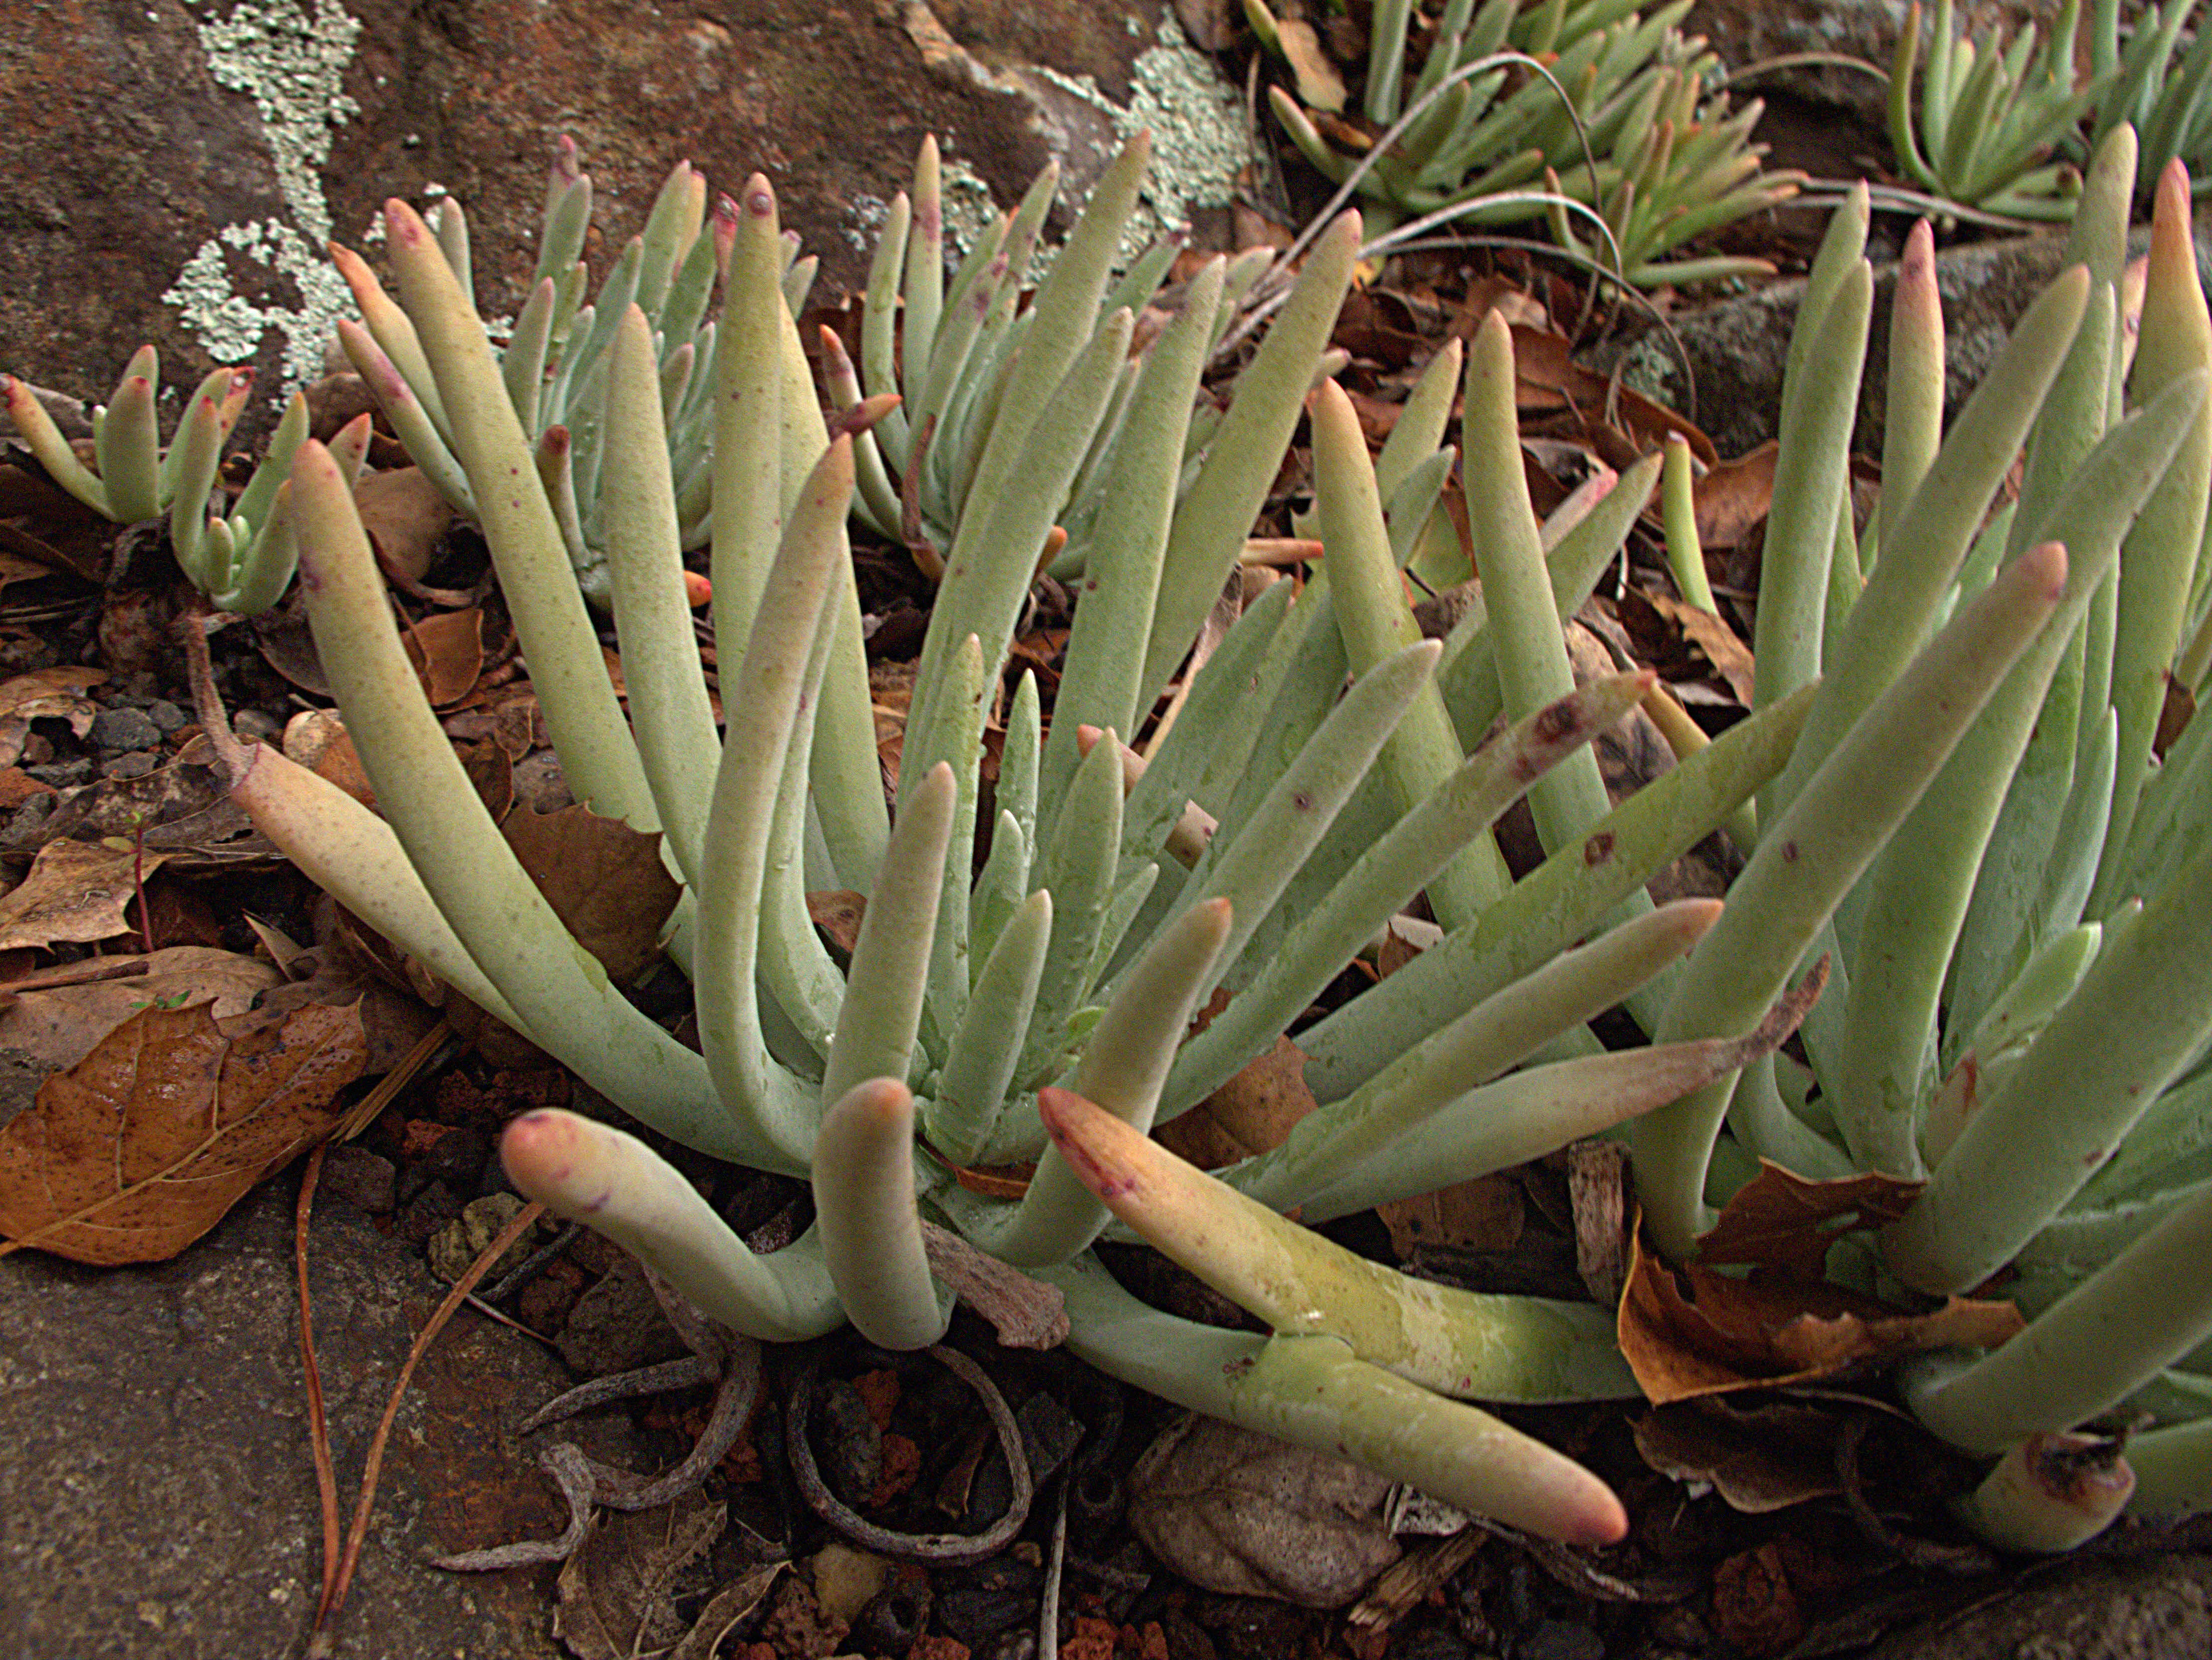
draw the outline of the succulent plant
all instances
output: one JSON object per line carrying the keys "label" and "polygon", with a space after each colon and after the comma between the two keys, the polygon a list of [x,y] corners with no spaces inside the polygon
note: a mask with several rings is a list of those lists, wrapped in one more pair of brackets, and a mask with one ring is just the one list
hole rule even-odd
{"label": "succulent plant", "polygon": [[[2032,1324],[1994,1352],[1929,1360],[1908,1380],[1908,1399],[1936,1432],[1973,1452],[2007,1456],[1967,1511],[2000,1541],[2056,1548],[2094,1532],[2128,1499],[2124,1480],[2090,1485],[2086,1508],[2048,1483],[2082,1462],[2066,1438],[2124,1402],[2154,1414],[2159,1427],[2136,1439],[2139,1509],[2198,1508],[2212,1499],[2203,1413],[2212,1290],[2200,1270],[2212,1195],[2202,1155],[2212,1012],[2212,854],[2205,851],[2207,723],[2199,716],[2160,740],[2203,671],[2185,660],[2205,611],[2212,331],[2189,234],[2189,182],[2178,162],[2161,176],[2131,365],[2123,243],[2136,164],[2132,131],[2120,126],[2095,156],[2069,247],[2076,262],[2030,307],[1980,387],[1942,433],[1943,341],[1928,227],[1908,243],[1892,326],[1882,503],[1863,538],[1855,535],[1841,488],[1870,305],[1863,195],[1831,225],[1793,335],[1756,641],[1761,701],[1819,685],[1792,761],[1760,801],[1758,845],[1715,929],[1689,956],[1653,1037],[1663,1041],[1747,1031],[1808,952],[1832,956],[1832,988],[1803,1030],[1810,1070],[1772,1056],[1641,1120],[1628,1132],[1646,1217],[1666,1252],[1689,1256],[1707,1215],[1765,1158],[1816,1181],[1873,1171],[1921,1185],[1899,1219],[1835,1245],[1830,1274],[1868,1286],[1887,1275],[1922,1293],[1960,1293],[2010,1269]],[[2019,498],[1990,511],[2023,444]]]}
{"label": "succulent plant", "polygon": [[[1081,266],[1090,311],[1040,318],[1018,304],[1060,179],[1056,162],[1042,170],[1016,209],[988,226],[946,281],[939,152],[933,136],[921,143],[909,190],[893,198],[876,246],[860,313],[860,360],[856,368],[835,332],[824,329],[822,341],[831,403],[850,409],[866,396],[901,400],[856,438],[857,514],[879,533],[907,544],[926,573],[936,576],[972,490],[983,447],[1006,401],[1040,395],[1020,348],[1025,336],[1039,327],[1070,329],[1091,340],[1119,310],[1141,311],[1154,300],[1182,243],[1169,236],[1142,250],[1109,284],[1099,281],[1121,255],[1120,234],[1149,161],[1151,136],[1139,132],[1095,184],[1085,223],[1051,258]],[[1126,365],[1094,441],[1053,511],[1068,540],[1054,553],[1054,570],[1069,575],[1082,569],[1111,487],[1122,437],[1161,415],[1149,404],[1132,424],[1137,369]],[[1217,342],[1269,258],[1256,249],[1229,264],[1214,315]],[[1209,440],[1220,412],[1202,409],[1183,438],[1188,460]]]}
{"label": "succulent plant", "polygon": [[[632,303],[641,308],[653,333],[657,371],[662,380],[666,451],[677,499],[681,546],[703,547],[710,528],[715,331],[705,315],[736,228],[724,216],[708,225],[706,182],[687,161],[677,164],[658,193],[643,231],[627,244],[588,304],[582,253],[592,210],[593,188],[572,138],[562,137],[550,169],[531,292],[495,355],[514,417],[526,433],[573,569],[588,598],[603,610],[609,603],[606,514],[611,348],[616,331]],[[335,243],[329,250],[362,313],[362,323],[340,322],[339,341],[415,462],[459,513],[477,519],[479,511],[450,414],[409,314],[386,295],[366,260]],[[473,295],[469,230],[461,204],[449,198],[435,204],[428,216],[465,294]],[[796,240],[784,245],[781,279],[802,304],[814,264],[794,261]]]}
{"label": "succulent plant", "polygon": [[[1349,216],[1320,240],[1188,480],[1185,428],[1229,275],[1215,260],[1137,362],[1048,734],[1030,678],[1012,694],[987,858],[970,881],[981,733],[1030,576],[1125,378],[1130,319],[1118,308],[1095,329],[1104,262],[1063,256],[1042,285],[981,441],[917,674],[891,819],[881,786],[845,537],[857,445],[846,419],[824,430],[783,295],[774,194],[758,175],[720,216],[733,229],[715,377],[714,606],[729,729],[716,735],[678,582],[682,525],[665,463],[665,378],[641,308],[617,319],[607,356],[605,547],[634,727],[621,716],[508,386],[439,236],[400,203],[385,216],[404,309],[435,384],[571,788],[599,812],[659,832],[685,888],[668,947],[692,976],[704,1055],[688,1050],[634,1008],[553,917],[483,814],[406,666],[338,464],[312,444],[296,463],[305,594],[322,659],[388,824],[268,749],[231,750],[235,798],[309,875],[465,994],[537,1041],[656,1131],[719,1158],[811,1179],[818,1221],[790,1248],[756,1256],[643,1140],[565,1113],[531,1113],[508,1129],[502,1152],[520,1186],[627,1246],[715,1320],[763,1340],[809,1336],[846,1322],[896,1347],[933,1342],[949,1316],[945,1264],[979,1250],[1059,1289],[1077,1353],[1170,1398],[1369,1465],[1554,1538],[1612,1539],[1626,1520],[1602,1482],[1465,1400],[1577,1400],[1631,1391],[1607,1311],[1591,1304],[1452,1292],[1355,1259],[1279,1212],[1319,1219],[1510,1164],[1640,1112],[1782,1042],[1804,1003],[1788,999],[1750,1034],[1613,1056],[1574,1036],[1711,927],[1717,903],[1622,903],[1779,769],[1807,702],[1784,699],[1614,810],[1583,745],[1647,690],[1648,675],[1571,685],[1554,607],[1593,581],[1653,488],[1657,458],[1626,476],[1543,556],[1514,440],[1510,336],[1495,319],[1476,342],[1467,401],[1492,611],[1443,644],[1418,639],[1394,557],[1395,534],[1347,398],[1327,381],[1313,392],[1323,575],[1262,593],[1183,688],[1177,719],[1140,758],[1127,746],[1232,570],[1321,363],[1360,234]],[[1437,1030],[1339,1090],[1280,1148],[1217,1178],[1174,1164],[1140,1132],[1189,1107],[1260,1052],[1423,885],[1455,933],[1399,975]],[[1133,1227],[1252,1307],[1273,1336],[1217,1330],[1146,1308],[1086,1252],[1111,1219],[1103,1194]],[[1530,783],[1552,860],[1511,884],[1486,828]],[[866,893],[862,930],[842,972],[809,923],[809,885]],[[1020,1200],[984,1198],[956,1179],[965,1164],[1036,1158]],[[1411,439],[1389,465],[1430,482],[1392,492],[1425,517],[1443,469]],[[1126,201],[1095,200],[1073,243],[1111,246]],[[1450,400],[1429,395],[1415,423],[1432,446]],[[1190,1015],[1218,988],[1235,995],[1194,1037]],[[1468,753],[1500,708],[1506,732]]]}
{"label": "succulent plant", "polygon": [[[133,354],[110,401],[94,410],[94,465],[86,465],[25,381],[0,375],[0,392],[18,432],[54,482],[86,506],[116,523],[129,524],[168,516],[173,550],[189,579],[221,609],[245,615],[264,611],[275,604],[292,581],[295,555],[283,486],[291,460],[308,431],[305,394],[295,393],[249,483],[225,512],[214,510],[223,447],[254,385],[251,369],[222,368],[210,372],[193,392],[169,446],[160,444],[156,407],[160,384],[159,356],[150,344]],[[366,453],[369,428],[363,418],[333,441],[356,470]]]}
{"label": "succulent plant", "polygon": [[2093,64],[2103,88],[2092,125],[2094,145],[2123,121],[2135,127],[2139,136],[2137,196],[2147,199],[2170,162],[2179,157],[2197,175],[2191,192],[2199,198],[2212,187],[2212,33],[2199,27],[2185,48],[2181,39],[2198,14],[2197,0],[2168,0],[2168,4],[2138,7],[2124,40],[2119,0],[2099,0],[2091,21]]}
{"label": "succulent plant", "polygon": [[1911,182],[1948,202],[2014,218],[2061,222],[2072,217],[2081,180],[2071,162],[2051,158],[2074,139],[2078,125],[2116,80],[2116,70],[2102,63],[2085,82],[2077,75],[2074,58],[2081,22],[2081,0],[2068,0],[2046,38],[2033,26],[2006,40],[2000,32],[1978,43],[1954,31],[1953,0],[1936,0],[1923,68],[1921,63],[1922,5],[1913,0],[1900,33],[1890,76],[1889,131],[1898,164]]}
{"label": "succulent plant", "polygon": [[[1270,104],[1298,148],[1323,174],[1425,228],[1450,220],[1484,225],[1547,220],[1556,240],[1586,260],[1642,287],[1771,272],[1765,261],[1728,256],[1669,259],[1683,244],[1794,196],[1803,175],[1760,172],[1764,148],[1748,143],[1764,107],[1756,102],[1731,114],[1726,94],[1706,89],[1717,60],[1677,27],[1691,7],[1679,0],[1644,18],[1619,0],[1559,0],[1523,9],[1519,0],[1452,0],[1439,18],[1419,71],[1408,87],[1405,63],[1413,10],[1410,0],[1384,0],[1374,9],[1363,100],[1371,137],[1324,112],[1328,132],[1287,88],[1273,88]],[[1263,43],[1277,35],[1277,25],[1258,0],[1246,3]],[[1577,234],[1569,208],[1597,222],[1594,233]]]}

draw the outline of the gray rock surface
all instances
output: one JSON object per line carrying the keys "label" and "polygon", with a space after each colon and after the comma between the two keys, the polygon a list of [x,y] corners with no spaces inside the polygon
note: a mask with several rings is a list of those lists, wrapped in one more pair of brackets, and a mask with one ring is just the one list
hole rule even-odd
{"label": "gray rock surface", "polygon": [[555,138],[574,136],[600,193],[592,258],[600,268],[636,230],[669,167],[689,157],[722,190],[762,168],[833,283],[860,276],[876,216],[907,178],[921,136],[944,134],[955,183],[948,222],[981,216],[985,187],[1009,205],[1050,153],[1063,157],[1073,205],[1125,130],[1148,124],[1170,137],[1159,210],[1170,219],[1221,198],[1237,162],[1219,136],[1242,131],[1241,105],[1182,40],[1166,0],[727,0],[692,9],[582,0],[7,0],[0,37],[0,100],[12,113],[0,133],[0,368],[79,397],[106,397],[133,346],[149,339],[162,347],[167,383],[185,386],[215,362],[252,362],[266,392],[312,375],[345,295],[321,252],[326,237],[360,246],[382,199],[453,194],[471,212],[480,304],[495,316],[520,307]]}
{"label": "gray rock surface", "polygon": [[[1906,0],[1698,0],[1684,24],[1685,33],[1705,35],[1723,62],[1735,68],[1788,55],[1818,52],[1852,56],[1888,69],[1907,10]],[[1752,83],[1752,92],[1779,86],[1800,96],[1839,106],[1879,125],[1886,117],[1886,83],[1856,69],[1803,64]],[[2024,0],[1966,0],[1955,9],[1963,28],[1978,34],[1998,27],[2009,34],[2032,19],[2047,22],[2051,8]]]}
{"label": "gray rock surface", "polygon": [[[12,1657],[163,1656],[164,1660],[241,1660],[296,1653],[314,1613],[320,1582],[320,1526],[306,1426],[291,1244],[295,1177],[265,1184],[209,1236],[173,1262],[141,1269],[96,1270],[24,1253],[0,1261],[0,1654]],[[526,1336],[462,1310],[420,1365],[389,1444],[375,1511],[340,1630],[347,1655],[552,1660],[550,1568],[460,1577],[426,1566],[433,1554],[559,1533],[566,1514],[534,1462],[513,1426],[571,1380],[557,1361]],[[345,1520],[349,1521],[367,1444],[411,1341],[442,1293],[417,1253],[379,1235],[356,1210],[331,1203],[315,1217],[311,1272],[318,1344]],[[559,1428],[596,1456],[639,1469],[654,1467],[617,1411]]]}
{"label": "gray rock surface", "polygon": [[[1787,344],[1804,288],[1801,279],[1775,284],[1673,319],[1695,378],[1694,417],[1724,458],[1740,455],[1775,435]],[[1992,363],[2018,316],[2061,269],[2065,240],[2060,234],[1969,244],[1938,252],[1937,277],[1947,320],[1947,411],[1953,416]],[[1629,383],[1688,413],[1692,408],[1679,357],[1660,333],[1592,356],[1601,369],[1621,364]],[[1878,455],[1886,382],[1888,315],[1897,268],[1876,266],[1873,317],[1855,448]],[[2199,216],[2197,233],[2199,267],[2212,281],[2212,218]],[[2148,230],[2139,227],[2130,240],[2131,254],[2141,254],[2148,245]]]}
{"label": "gray rock surface", "polygon": [[1894,1634],[1874,1649],[1869,1660],[2179,1660],[2212,1653],[2212,1558],[2192,1553],[2058,1562],[2008,1595]]}

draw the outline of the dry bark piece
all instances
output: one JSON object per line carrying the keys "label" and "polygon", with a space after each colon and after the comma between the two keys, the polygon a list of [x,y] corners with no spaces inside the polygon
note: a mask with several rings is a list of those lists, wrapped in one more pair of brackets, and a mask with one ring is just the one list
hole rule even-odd
{"label": "dry bark piece", "polygon": [[1128,1520],[1149,1549],[1172,1570],[1206,1589],[1234,1595],[1272,1597],[1312,1608],[1336,1608],[1355,1598],[1402,1554],[1382,1518],[1389,1480],[1341,1459],[1291,1445],[1212,1419],[1191,1416],[1170,1427],[1138,1461],[1127,1481]]}

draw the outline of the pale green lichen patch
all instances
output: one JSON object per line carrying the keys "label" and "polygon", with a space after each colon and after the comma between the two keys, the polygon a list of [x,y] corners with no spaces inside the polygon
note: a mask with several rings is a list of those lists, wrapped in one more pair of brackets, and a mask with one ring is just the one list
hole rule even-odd
{"label": "pale green lichen patch", "polygon": [[[319,253],[332,228],[319,173],[329,155],[334,129],[359,112],[342,85],[362,25],[335,0],[236,0],[228,9],[203,17],[198,33],[217,83],[252,96],[261,119],[286,211],[283,218],[227,226],[197,249],[163,300],[179,307],[211,355],[222,362],[249,358],[272,329],[285,338],[284,392],[319,374],[332,324],[347,311],[347,289]],[[240,295],[231,273],[234,258],[291,279],[301,301],[296,308],[253,303]],[[214,0],[190,0],[204,9]]]}
{"label": "pale green lichen patch", "polygon": [[1153,142],[1152,158],[1139,214],[1134,217],[1122,252],[1130,257],[1161,234],[1183,226],[1196,210],[1226,205],[1234,200],[1239,175],[1255,160],[1239,100],[1218,75],[1212,60],[1192,46],[1170,10],[1161,21],[1155,45],[1139,56],[1132,68],[1132,97],[1126,107],[1108,98],[1093,78],[1040,68],[1041,77],[1109,115],[1121,142],[1148,128]]}

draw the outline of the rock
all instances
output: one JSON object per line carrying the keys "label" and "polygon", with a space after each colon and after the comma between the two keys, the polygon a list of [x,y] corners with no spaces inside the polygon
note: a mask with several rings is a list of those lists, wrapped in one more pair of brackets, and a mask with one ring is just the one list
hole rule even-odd
{"label": "rock", "polygon": [[[446,1283],[458,1283],[501,1231],[524,1207],[524,1201],[515,1195],[502,1194],[477,1198],[465,1206],[459,1217],[442,1228],[428,1243],[428,1256],[433,1272]],[[485,1281],[492,1283],[526,1262],[533,1244],[528,1231],[515,1240],[486,1274]]]}
{"label": "rock", "polygon": [[319,1197],[342,1201],[373,1215],[391,1212],[396,1202],[396,1168],[391,1161],[355,1143],[331,1148],[326,1155],[319,1185]]}
{"label": "rock", "polygon": [[1978,1601],[1971,1608],[1893,1635],[1872,1651],[1871,1660],[2142,1660],[2212,1654],[2212,1557],[2197,1554],[2158,1554],[2101,1560],[2081,1558],[2051,1565],[2015,1592]]}
{"label": "rock", "polygon": [[850,1626],[865,1606],[882,1590],[896,1570],[896,1565],[886,1558],[866,1553],[841,1543],[833,1543],[822,1548],[811,1560],[811,1577],[815,1596],[826,1620]]}
{"label": "rock", "polygon": [[[1907,9],[1901,0],[1698,0],[1682,26],[1686,34],[1705,34],[1723,63],[1734,69],[1785,55],[1819,52],[1856,57],[1887,71]],[[1886,120],[1887,82],[1861,70],[1826,64],[1806,64],[1776,72],[1746,87],[1746,96],[1780,86],[1802,97],[1844,107],[1879,126]],[[2019,0],[1966,0],[1956,9],[1961,28],[1976,34],[1998,26],[2009,33],[2042,11]]]}
{"label": "rock", "polygon": [[[152,1654],[195,1660],[295,1653],[313,1617],[320,1581],[320,1526],[304,1416],[292,1250],[295,1178],[267,1183],[178,1261],[143,1269],[92,1269],[24,1252],[0,1265],[0,1654]],[[562,1652],[549,1633],[552,1570],[458,1577],[425,1566],[436,1554],[559,1532],[566,1515],[512,1427],[571,1380],[535,1341],[464,1309],[429,1349],[399,1413],[358,1572],[339,1627],[343,1653],[407,1655],[479,1654],[547,1660]],[[317,1212],[310,1237],[316,1335],[343,1507],[350,1514],[367,1443],[411,1341],[442,1293],[416,1255],[346,1207]],[[557,1432],[625,1468],[655,1463],[617,1412],[562,1425]]]}
{"label": "rock", "polygon": [[[1674,321],[1696,378],[1695,417],[1725,459],[1741,455],[1775,435],[1789,337],[1804,289],[1803,281],[1793,279],[1680,316]],[[1937,278],[1947,320],[1947,419],[1954,415],[1991,365],[2021,313],[2062,269],[2065,238],[2056,234],[1969,244],[1938,252]],[[1869,454],[1880,453],[1887,354],[1887,322],[1897,267],[1888,264],[1876,268],[1874,306],[1855,448]],[[1620,363],[1629,383],[1686,413],[1692,413],[1677,356],[1661,335],[1647,334],[1627,345],[1592,355],[1593,365],[1607,371]],[[2212,216],[2199,216],[2196,230],[2200,271],[2212,281]],[[2130,258],[2148,246],[2148,229],[2140,227],[2130,238]]]}
{"label": "rock", "polygon": [[[1183,40],[1163,0],[850,0],[703,9],[580,0],[550,8],[533,0],[250,0],[198,9],[175,0],[84,0],[80,5],[11,7],[0,98],[13,112],[0,144],[0,368],[76,397],[105,398],[133,348],[149,339],[163,350],[166,411],[214,362],[253,363],[267,395],[319,377],[331,323],[350,303],[321,251],[327,237],[362,246],[383,198],[456,197],[470,212],[479,301],[489,315],[514,314],[522,301],[555,138],[573,134],[599,189],[592,258],[600,270],[636,231],[669,168],[689,157],[725,191],[763,169],[832,287],[857,283],[884,205],[904,183],[923,134],[947,136],[951,222],[981,221],[987,192],[1009,206],[1050,154],[1064,160],[1063,217],[1126,131],[1150,124],[1161,141],[1159,209],[1169,218],[1229,199],[1229,182],[1246,161],[1241,102]],[[257,395],[255,418],[272,419],[276,398]]]}
{"label": "rock", "polygon": [[158,749],[163,734],[145,709],[126,706],[100,709],[93,720],[90,734],[93,743],[104,751],[117,752]]}
{"label": "rock", "polygon": [[686,1352],[634,1260],[624,1257],[613,1270],[577,1299],[558,1341],[562,1358],[582,1376],[594,1377],[626,1371],[679,1356]]}
{"label": "rock", "polygon": [[1208,1590],[1269,1597],[1319,1609],[1348,1603],[1402,1553],[1381,1516],[1389,1480],[1348,1462],[1290,1445],[1208,1418],[1192,1416],[1171,1426],[1142,1456],[1128,1477],[1128,1520],[1144,1543],[1168,1567]]}

